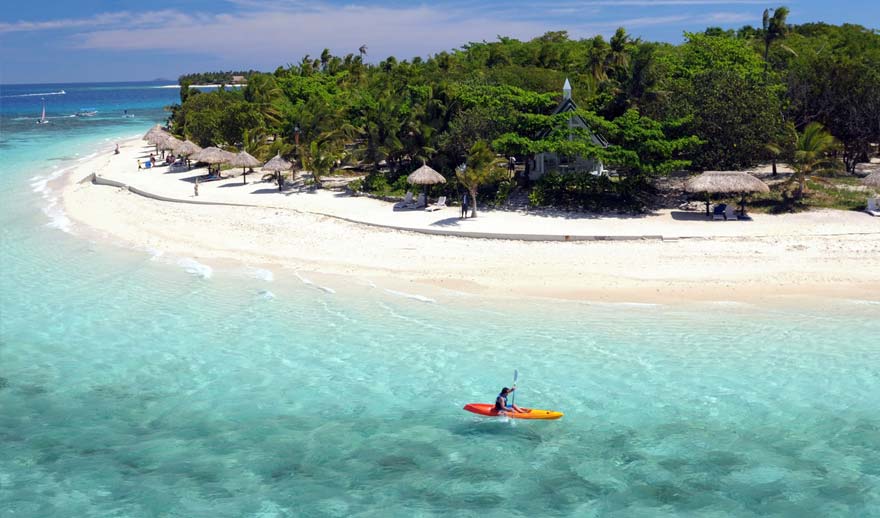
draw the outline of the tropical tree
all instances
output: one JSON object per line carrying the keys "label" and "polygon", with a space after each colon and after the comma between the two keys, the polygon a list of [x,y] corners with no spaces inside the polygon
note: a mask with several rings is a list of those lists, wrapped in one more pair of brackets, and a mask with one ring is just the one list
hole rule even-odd
{"label": "tropical tree", "polygon": [[[771,45],[776,41],[784,38],[788,31],[786,21],[789,10],[785,7],[780,7],[774,10],[770,9],[765,9],[763,16],[763,28],[764,56],[765,65],[764,70],[764,80],[766,81],[769,68],[769,53]],[[771,10],[774,13],[770,15]]]}
{"label": "tropical tree", "polygon": [[300,156],[303,166],[303,168],[311,172],[316,188],[322,187],[321,176],[329,174],[340,160],[342,160],[345,156],[344,146],[338,137],[331,132],[326,132],[310,142],[300,150]]}
{"label": "tropical tree", "polygon": [[458,180],[468,191],[470,195],[472,209],[471,217],[477,217],[476,201],[479,187],[502,179],[506,173],[504,167],[507,161],[496,156],[486,141],[479,140],[472,146],[468,155],[466,164],[459,166],[456,170],[456,176]]}
{"label": "tropical tree", "polygon": [[286,101],[283,91],[278,85],[274,77],[268,74],[255,74],[248,79],[248,83],[243,92],[245,100],[254,104],[262,115],[265,122],[271,126],[276,126],[281,123],[282,115],[281,107]]}
{"label": "tropical tree", "polygon": [[819,122],[813,122],[808,125],[798,137],[794,152],[792,166],[795,172],[791,179],[799,184],[796,194],[796,198],[801,200],[806,190],[806,181],[808,177],[826,172],[835,171],[838,161],[829,157],[829,153],[837,147],[837,141]]}

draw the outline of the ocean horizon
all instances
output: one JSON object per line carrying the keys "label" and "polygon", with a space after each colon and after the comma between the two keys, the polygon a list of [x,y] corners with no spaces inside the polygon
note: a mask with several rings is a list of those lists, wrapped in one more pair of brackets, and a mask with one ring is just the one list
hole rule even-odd
{"label": "ocean horizon", "polygon": [[[454,292],[405,290],[368,278],[338,278],[262,264],[221,263],[127,247],[80,227],[65,215],[58,188],[65,175],[95,153],[110,153],[116,141],[140,135],[167,116],[162,108],[179,100],[176,89],[140,82],[0,86],[0,212],[2,233],[0,294],[0,516],[604,516],[880,516],[880,354],[878,301],[782,299],[761,305],[729,302],[651,304],[523,298],[512,300]],[[564,411],[561,421],[535,422],[483,418],[461,410],[468,402],[491,402],[502,386],[511,384],[518,370],[517,404]],[[37,125],[44,97],[49,124]],[[94,116],[75,116],[88,107]]]}

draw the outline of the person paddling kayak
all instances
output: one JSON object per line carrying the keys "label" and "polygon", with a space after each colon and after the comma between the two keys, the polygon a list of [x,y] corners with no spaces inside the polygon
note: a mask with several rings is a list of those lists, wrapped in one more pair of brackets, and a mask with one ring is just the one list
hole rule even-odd
{"label": "person paddling kayak", "polygon": [[495,405],[495,410],[500,413],[505,412],[510,412],[521,413],[525,412],[523,409],[513,404],[508,404],[507,400],[507,396],[517,388],[512,388],[504,387],[496,398]]}

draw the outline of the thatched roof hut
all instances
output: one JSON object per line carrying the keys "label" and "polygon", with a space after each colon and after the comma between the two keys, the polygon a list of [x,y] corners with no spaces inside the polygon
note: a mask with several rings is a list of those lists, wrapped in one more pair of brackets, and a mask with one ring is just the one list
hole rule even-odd
{"label": "thatched roof hut", "polygon": [[199,162],[202,162],[210,164],[217,164],[228,163],[235,158],[235,154],[216,147],[208,147],[195,154],[191,158]]}
{"label": "thatched roof hut", "polygon": [[870,174],[862,180],[863,185],[873,188],[880,189],[880,172],[875,172]]}
{"label": "thatched roof hut", "polygon": [[178,147],[175,151],[177,154],[188,157],[202,151],[202,148],[197,145],[189,140],[184,140]]}
{"label": "thatched roof hut", "polygon": [[183,143],[183,141],[181,141],[172,135],[167,133],[165,137],[159,137],[162,139],[157,143],[160,149],[176,151]]}
{"label": "thatched roof hut", "polygon": [[246,184],[246,179],[247,173],[246,168],[252,168],[261,165],[260,161],[245,151],[242,151],[236,155],[230,163],[230,165],[237,167],[242,167],[242,169],[243,183]]}
{"label": "thatched roof hut", "polygon": [[279,172],[289,170],[293,168],[293,164],[290,162],[280,157],[280,155],[277,155],[265,164],[263,166],[261,169],[262,171],[275,172]]}
{"label": "thatched roof hut", "polygon": [[143,139],[149,142],[154,135],[158,133],[167,133],[158,123],[146,132]]}
{"label": "thatched roof hut", "polygon": [[747,173],[739,171],[706,171],[698,176],[690,179],[686,184],[686,190],[693,193],[706,193],[706,215],[710,215],[710,205],[708,194],[712,193],[729,194],[741,194],[741,214],[745,216],[745,197],[747,193],[769,193],[769,187],[761,180]]}
{"label": "thatched roof hut", "polygon": [[738,193],[750,193],[754,192],[769,193],[769,188],[764,182],[753,176],[747,173],[739,171],[706,171],[698,176],[689,180],[686,185],[686,189],[690,192],[699,193],[721,193],[725,194]]}
{"label": "thatched roof hut", "polygon": [[446,179],[442,175],[432,168],[424,164],[407,177],[408,182],[415,185],[432,185],[442,183],[446,183]]}
{"label": "thatched roof hut", "polygon": [[244,151],[239,153],[229,162],[232,166],[245,168],[248,167],[256,167],[261,165],[260,161],[248,153]]}

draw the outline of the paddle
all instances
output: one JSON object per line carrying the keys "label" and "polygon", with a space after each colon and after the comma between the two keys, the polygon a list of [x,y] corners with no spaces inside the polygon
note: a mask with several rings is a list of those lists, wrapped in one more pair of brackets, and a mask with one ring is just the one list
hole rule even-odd
{"label": "paddle", "polygon": [[[514,390],[516,388],[516,384],[518,377],[518,371],[519,370],[515,369],[514,374],[513,386]],[[514,391],[511,398],[511,405],[515,404],[515,391]]]}

